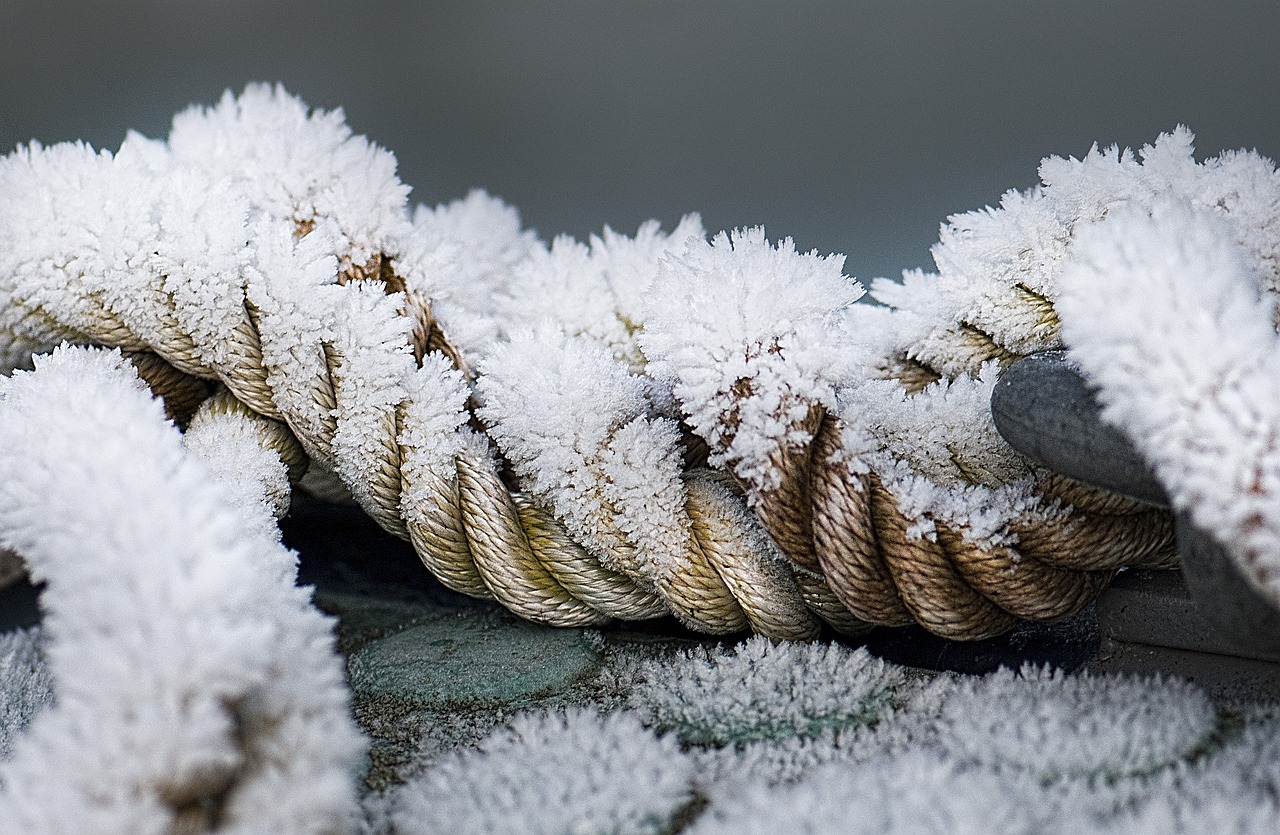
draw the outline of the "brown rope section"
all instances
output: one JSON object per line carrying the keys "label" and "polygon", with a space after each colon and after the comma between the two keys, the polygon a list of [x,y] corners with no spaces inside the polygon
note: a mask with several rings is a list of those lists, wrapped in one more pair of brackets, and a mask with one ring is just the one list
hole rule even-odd
{"label": "brown rope section", "polygon": [[[799,567],[809,570],[815,561],[826,583],[851,614],[870,623],[897,626],[914,620],[938,635],[973,641],[1005,632],[1019,619],[1050,619],[1074,613],[1098,596],[1119,566],[1165,566],[1174,558],[1172,521],[1167,513],[1126,499],[1119,499],[1056,476],[1041,484],[1043,503],[1058,515],[1051,518],[1048,512],[1016,519],[1009,526],[1017,545],[997,546],[968,541],[958,529],[935,520],[932,535],[913,533],[893,494],[872,470],[857,476],[838,458],[842,447],[840,421],[815,409],[803,424],[807,432],[818,416],[814,441],[773,457],[774,466],[792,468],[780,474],[780,486],[760,496],[755,510],[775,541]],[[807,522],[808,541],[801,535]]]}
{"label": "brown rope section", "polygon": [[877,479],[871,485],[871,506],[878,544],[904,606],[920,624],[933,633],[962,640],[976,640],[1001,634],[1013,626],[1017,619],[983,597],[967,583],[953,565],[942,543],[923,536],[914,537],[909,534],[910,521],[901,512],[894,497]]}
{"label": "brown rope section", "polygon": [[[811,459],[815,445],[811,444],[779,448],[770,457],[770,463],[780,482],[775,488],[759,495],[757,511],[766,524],[772,539],[795,564],[811,571],[819,571],[819,562],[813,546],[813,510],[809,487],[812,465]],[[824,418],[824,411],[819,406],[812,406],[799,428],[811,438],[815,437]]]}
{"label": "brown rope section", "polygon": [[180,427],[185,427],[199,407],[210,395],[213,389],[208,381],[182,372],[151,351],[132,351],[124,354],[135,367],[139,376],[164,403],[167,417]]}

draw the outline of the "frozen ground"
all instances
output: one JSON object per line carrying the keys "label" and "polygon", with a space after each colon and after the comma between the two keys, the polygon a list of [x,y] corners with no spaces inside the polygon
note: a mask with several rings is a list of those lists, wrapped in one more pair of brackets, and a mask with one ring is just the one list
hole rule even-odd
{"label": "frozen ground", "polygon": [[[431,582],[408,547],[383,535],[357,512],[304,504],[286,524],[287,540],[303,552],[302,580],[316,585],[316,604],[339,616],[339,646],[347,660],[356,716],[373,743],[359,779],[364,833],[487,832],[1081,832],[1271,832],[1280,818],[1280,711],[1266,701],[1216,701],[1185,680],[1071,673],[1097,646],[1088,614],[1069,623],[1030,629],[978,647],[931,642],[915,631],[881,630],[864,649],[831,642],[774,646],[760,639],[698,640],[668,622],[597,630],[556,630],[524,623],[497,607],[456,596]],[[8,629],[0,638],[0,753],[50,695],[38,653],[39,630],[12,628],[34,613],[10,604]],[[30,602],[31,589],[7,591],[5,604]]]}

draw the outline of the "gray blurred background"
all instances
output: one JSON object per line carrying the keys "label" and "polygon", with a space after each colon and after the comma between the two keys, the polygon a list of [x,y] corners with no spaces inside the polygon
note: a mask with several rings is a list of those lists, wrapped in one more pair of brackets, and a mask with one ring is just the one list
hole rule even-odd
{"label": "gray blurred background", "polygon": [[997,202],[1003,190],[1034,184],[1038,160],[1047,154],[1083,155],[1093,143],[1139,146],[1181,122],[1195,130],[1201,155],[1241,146],[1280,155],[1280,3],[1178,0],[1054,2],[898,0],[862,2],[560,2],[526,3],[294,0],[127,0],[0,0],[0,147],[80,138],[114,150],[128,128],[163,137],[173,112],[254,80],[280,81],[314,106],[344,107],[352,127],[394,151],[417,201],[439,203],[480,185],[514,203],[541,234],[586,234],[607,224],[629,232],[650,216],[672,225],[684,211],[700,210],[709,229],[764,223],[771,237],[793,236],[801,248],[847,253],[847,273],[867,278],[932,264],[927,251],[946,215]]}

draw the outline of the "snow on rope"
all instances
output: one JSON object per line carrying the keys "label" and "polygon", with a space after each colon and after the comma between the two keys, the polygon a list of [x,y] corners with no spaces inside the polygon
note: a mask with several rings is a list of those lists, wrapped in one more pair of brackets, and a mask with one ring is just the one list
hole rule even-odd
{"label": "snow on rope", "polygon": [[310,606],[309,589],[295,586],[295,557],[278,542],[271,503],[285,477],[285,465],[253,424],[268,421],[232,407],[205,409],[187,438],[218,443],[220,459],[240,465],[234,478],[244,490],[240,504],[175,430],[128,361],[115,351],[62,348],[0,383],[0,542],[23,556],[34,579],[48,583],[42,594],[45,650],[55,702],[37,714],[0,769],[0,833],[343,832],[356,806],[351,776],[363,745],[349,715],[343,665],[334,648],[330,620]]}
{"label": "snow on rope", "polygon": [[[210,382],[262,417],[287,424],[309,463],[308,476],[334,477],[385,529],[409,539],[432,572],[452,589],[498,600],[526,618],[562,625],[597,623],[612,616],[647,617],[674,611],[695,627],[722,633],[753,627],[779,638],[812,636],[818,628],[772,545],[719,476],[676,474],[678,484],[645,498],[648,470],[633,466],[649,455],[672,464],[671,421],[652,421],[653,438],[636,422],[612,472],[631,479],[623,510],[662,508],[669,530],[622,524],[636,538],[644,527],[649,556],[676,534],[703,544],[656,575],[618,571],[620,561],[577,542],[545,496],[512,492],[479,417],[472,367],[509,339],[521,321],[510,312],[525,298],[529,322],[538,318],[521,288],[543,279],[542,265],[583,251],[565,239],[548,250],[520,229],[511,212],[480,193],[455,206],[410,215],[391,155],[350,132],[339,113],[313,112],[278,88],[254,86],[212,108],[195,108],[176,117],[167,143],[130,135],[115,155],[76,145],[24,147],[0,161],[0,275],[13,365],[63,340],[120,347],[149,372],[175,419],[185,422]],[[609,287],[591,304],[578,302],[574,332],[603,340],[628,368],[642,363],[627,316],[642,289],[626,283],[655,264],[669,239],[650,223],[633,240],[606,230],[587,257]],[[459,347],[444,337],[426,293],[459,322]],[[507,317],[496,319],[458,286],[489,289]],[[702,230],[693,217],[676,230],[682,239]]]}
{"label": "snow on rope", "polygon": [[546,246],[521,228],[514,211],[479,191],[451,205],[411,212],[391,154],[349,131],[340,112],[311,111],[278,87],[250,86],[242,95],[177,115],[167,142],[130,135],[115,155],[78,145],[27,146],[0,160],[0,336],[6,360],[19,367],[60,340],[120,347],[144,370],[181,423],[211,387],[289,429],[303,452],[289,464],[313,483],[336,481],[387,530],[409,539],[431,572],[452,589],[496,600],[526,618],[564,626],[673,613],[694,629],[723,634],[748,627],[777,639],[813,636],[821,619],[845,633],[914,620],[945,636],[970,639],[996,634],[1022,618],[1058,617],[1088,603],[1119,564],[1167,564],[1172,527],[1164,514],[1039,472],[1000,442],[983,407],[1000,362],[1058,342],[1053,285],[1076,228],[1163,182],[1161,165],[1136,166],[1097,152],[1082,162],[1045,161],[1045,188],[1006,196],[1002,208],[951,219],[935,252],[940,274],[872,285],[884,308],[855,304],[862,288],[841,274],[841,258],[802,254],[751,229],[707,240],[695,215],[667,234],[652,222],[630,237],[608,230],[584,244],[562,237]]}
{"label": "snow on rope", "polygon": [[[1280,346],[1275,327],[1277,267],[1274,250],[1250,245],[1257,231],[1217,202],[1170,198],[1147,209],[1117,212],[1082,238],[1079,257],[1064,279],[1063,323],[1072,352],[1099,391],[1104,418],[1120,427],[1143,453],[1170,494],[1174,508],[1188,513],[1195,525],[1225,545],[1251,586],[1274,606],[1280,606]],[[1280,175],[1270,174],[1271,228],[1280,231]],[[1238,169],[1240,160],[1223,163]]]}
{"label": "snow on rope", "polygon": [[[1188,130],[1180,127],[1137,154],[1095,148],[1083,160],[1048,158],[1041,164],[1042,187],[1005,194],[1000,206],[949,218],[933,251],[938,273],[908,272],[901,283],[875,280],[870,293],[883,307],[850,304],[856,290],[840,280],[838,262],[790,253],[789,241],[772,250],[758,231],[723,236],[664,262],[641,339],[652,374],[669,382],[691,425],[747,488],[748,498],[770,533],[794,563],[820,573],[851,613],[871,623],[917,622],[951,637],[979,637],[1001,631],[1015,618],[1047,618],[1073,611],[1093,597],[1118,565],[1170,566],[1172,526],[1167,513],[1039,471],[1011,450],[996,433],[987,404],[1000,367],[1027,353],[1062,347],[1056,306],[1060,278],[1078,258],[1095,263],[1077,301],[1080,332],[1123,320],[1142,343],[1178,340],[1183,353],[1196,350],[1170,322],[1163,330],[1145,325],[1151,283],[1129,273],[1154,270],[1168,259],[1155,245],[1137,250],[1147,236],[1120,229],[1109,238],[1117,252],[1099,260],[1090,228],[1114,213],[1147,212],[1165,195],[1177,195],[1226,220],[1238,245],[1248,251],[1269,290],[1280,284],[1280,202],[1274,165],[1254,153],[1239,152],[1196,163]],[[1172,382],[1148,349],[1122,363],[1115,354],[1127,337],[1102,337],[1092,359],[1098,375],[1117,377],[1116,391],[1161,392]],[[1197,448],[1189,431],[1173,439],[1153,427],[1163,418],[1144,400],[1124,412],[1146,443],[1162,442],[1170,450]],[[1187,282],[1231,268],[1229,259],[1211,272],[1204,265],[1184,272]],[[1196,298],[1189,285],[1162,298]],[[1241,461],[1256,460],[1253,446]]]}

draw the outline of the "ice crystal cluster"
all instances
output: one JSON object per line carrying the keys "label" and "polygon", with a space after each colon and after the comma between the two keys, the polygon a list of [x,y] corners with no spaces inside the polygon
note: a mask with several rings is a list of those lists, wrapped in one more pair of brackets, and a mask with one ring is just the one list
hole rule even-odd
{"label": "ice crystal cluster", "polygon": [[13,742],[20,736],[36,713],[52,701],[52,683],[39,646],[40,629],[29,629],[0,634],[0,762],[8,758]]}
{"label": "ice crystal cluster", "polygon": [[1067,289],[1061,304],[1065,335],[1075,357],[1099,389],[1104,418],[1121,427],[1150,462],[1179,510],[1188,512],[1195,525],[1225,545],[1254,587],[1274,605],[1280,605],[1280,382],[1280,338],[1276,336],[1277,243],[1280,239],[1280,176],[1273,168],[1259,173],[1249,158],[1227,158],[1207,171],[1188,163],[1181,168],[1180,190],[1149,207],[1125,207],[1081,236],[1078,255],[1062,281]]}
{"label": "ice crystal cluster", "polygon": [[641,338],[654,376],[671,382],[694,430],[707,440],[713,452],[712,462],[729,462],[737,475],[758,490],[773,487],[778,474],[768,463],[772,452],[808,440],[796,426],[804,420],[812,403],[834,405],[835,387],[850,371],[848,319],[850,306],[863,294],[860,284],[843,275],[843,257],[798,253],[791,240],[770,244],[762,227],[717,234],[710,242],[700,241],[681,256],[666,259],[650,295],[648,324]]}
{"label": "ice crystal cluster", "polygon": [[[763,833],[1068,832],[1265,832],[1273,827],[1280,776],[1275,757],[1280,719],[1273,705],[1218,710],[1195,685],[1171,679],[1080,675],[1029,667],[976,677],[907,675],[850,648],[780,646],[756,639],[746,644],[618,665],[613,671],[619,682],[631,681],[631,704],[604,718],[590,711],[524,714],[479,744],[427,762],[422,773],[366,807],[368,833],[406,833],[451,828],[463,831]],[[827,676],[855,692],[843,697],[833,682],[822,702],[823,724],[844,726],[840,734],[794,719],[806,710],[791,684],[808,679],[822,691]],[[699,725],[691,735],[670,721],[673,714],[692,714]],[[718,733],[701,733],[711,715]],[[859,697],[878,689],[890,699]]]}
{"label": "ice crystal cluster", "polygon": [[[889,708],[903,681],[902,672],[869,655],[864,649],[851,652],[836,645],[806,644],[775,646],[762,638],[755,638],[730,650],[700,650],[687,652],[678,663],[653,663],[638,674],[643,681],[632,693],[632,703],[651,726],[675,732],[685,742],[701,745],[737,745],[766,739],[816,737],[829,730],[870,724]],[[719,693],[716,699],[705,699],[706,693]]]}
{"label": "ice crystal cluster", "polygon": [[470,307],[486,309],[500,323],[496,339],[473,347],[481,374],[477,387],[491,435],[530,493],[543,499],[582,543],[607,564],[633,566],[642,578],[668,577],[680,566],[690,538],[678,418],[669,391],[644,372],[646,361],[636,342],[642,324],[641,303],[665,254],[682,249],[703,230],[696,216],[690,216],[668,235],[654,222],[643,225],[633,239],[607,229],[587,246],[561,236],[548,247],[531,246],[528,257],[514,267],[508,284],[488,299],[472,298]]}

